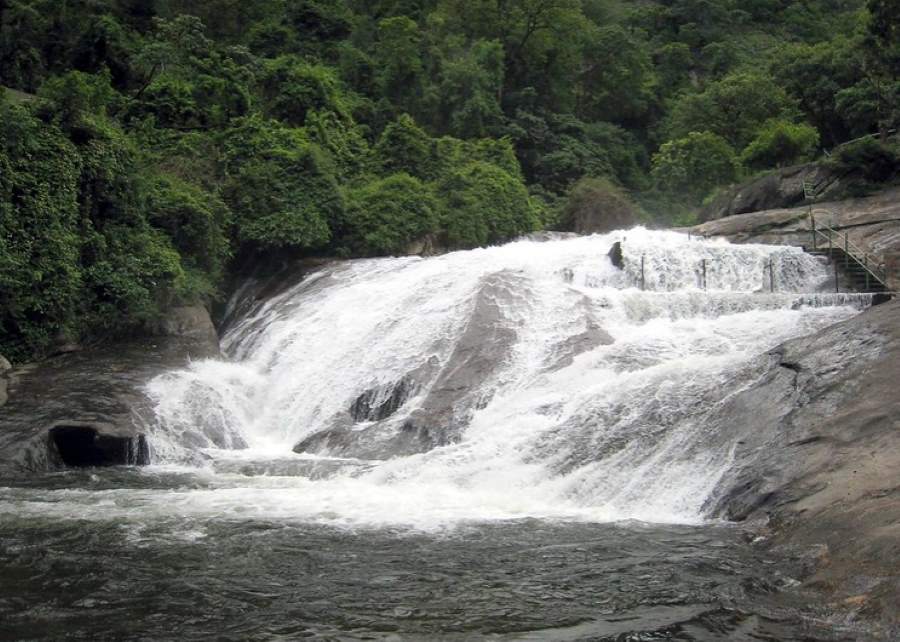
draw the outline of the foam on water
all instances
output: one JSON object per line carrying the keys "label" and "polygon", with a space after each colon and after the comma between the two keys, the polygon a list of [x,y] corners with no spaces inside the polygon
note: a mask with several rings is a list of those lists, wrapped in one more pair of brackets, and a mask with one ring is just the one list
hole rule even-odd
{"label": "foam on water", "polygon": [[[681,234],[636,229],[621,233],[546,242],[526,241],[426,259],[404,258],[353,261],[320,271],[246,313],[222,340],[231,360],[198,362],[155,379],[147,388],[157,407],[149,441],[155,466],[188,466],[205,479],[202,487],[163,492],[151,490],[57,491],[38,501],[26,495],[4,501],[0,511],[116,514],[133,519],[183,515],[218,517],[311,520],[347,525],[400,524],[426,529],[467,521],[529,517],[605,521],[631,519],[689,524],[704,520],[703,505],[729,466],[733,443],[711,438],[704,416],[755,378],[761,366],[753,359],[779,343],[844,319],[870,302],[862,296],[824,294],[829,272],[821,261],[794,248],[692,240]],[[293,446],[326,428],[368,390],[387,390],[412,372],[423,373],[421,385],[379,429],[399,431],[422,405],[442,369],[453,368],[454,352],[489,279],[500,279],[505,289],[494,324],[514,333],[513,343],[496,370],[468,390],[472,410],[459,414],[463,432],[426,452],[374,461],[293,454]],[[613,266],[607,255],[614,242],[624,239],[624,270]],[[588,332],[603,332],[606,340],[582,343]],[[358,422],[353,431],[376,430],[372,422]],[[702,261],[706,261],[706,290],[702,288]]]}

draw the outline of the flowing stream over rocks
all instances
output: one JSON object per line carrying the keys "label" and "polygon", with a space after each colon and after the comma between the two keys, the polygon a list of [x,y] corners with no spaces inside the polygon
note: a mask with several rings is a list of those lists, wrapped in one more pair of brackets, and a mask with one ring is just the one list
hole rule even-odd
{"label": "flowing stream over rocks", "polygon": [[[0,633],[36,639],[87,638],[292,639],[302,635],[347,639],[520,639],[601,640],[854,639],[793,587],[807,559],[773,560],[754,550],[741,528],[723,521],[717,509],[742,432],[713,412],[754,381],[762,356],[780,343],[848,318],[872,303],[869,295],[831,294],[828,265],[796,248],[700,241],[680,234],[637,229],[600,236],[517,243],[436,257],[362,260],[327,265],[269,298],[255,300],[244,287],[231,302],[222,343],[227,360],[201,360],[153,379],[146,387],[155,411],[145,428],[151,466],[64,472],[0,481]],[[607,255],[621,241],[621,269]]]}

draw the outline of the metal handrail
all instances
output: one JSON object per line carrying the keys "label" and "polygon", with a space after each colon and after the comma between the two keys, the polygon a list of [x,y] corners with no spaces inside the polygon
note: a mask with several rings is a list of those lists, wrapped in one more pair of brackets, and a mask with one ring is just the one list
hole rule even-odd
{"label": "metal handrail", "polygon": [[817,223],[815,215],[821,213],[832,215],[830,211],[822,209],[815,210],[811,209],[809,213],[811,224],[811,231],[814,250],[818,249],[817,236],[823,237],[828,242],[829,252],[835,247],[842,248],[846,256],[851,258],[879,283],[886,288],[887,274],[886,266],[883,261],[879,263],[869,263],[869,258],[877,258],[850,242],[848,234],[844,232],[841,239],[841,233],[826,223]]}

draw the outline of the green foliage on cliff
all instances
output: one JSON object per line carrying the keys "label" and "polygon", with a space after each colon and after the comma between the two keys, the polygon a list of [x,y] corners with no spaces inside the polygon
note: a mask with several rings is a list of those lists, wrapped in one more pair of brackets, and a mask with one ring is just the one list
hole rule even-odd
{"label": "green foliage on cliff", "polygon": [[350,191],[348,210],[349,229],[353,231],[347,241],[351,249],[356,253],[366,255],[401,253],[413,242],[437,231],[438,227],[438,205],[431,188],[416,178],[404,173],[398,173],[383,179],[373,181]]}
{"label": "green foliage on cliff", "polygon": [[785,166],[808,160],[819,143],[819,135],[815,128],[805,123],[793,123],[785,120],[773,119],[762,126],[758,131],[755,138],[744,148],[742,159],[749,167],[762,169],[774,166]]}
{"label": "green foliage on cliff", "polygon": [[726,184],[735,180],[739,173],[739,166],[734,150],[723,137],[708,131],[688,133],[685,137],[665,143],[652,158],[652,173],[656,186],[660,191],[696,199],[700,199],[718,185]]}
{"label": "green foliage on cliff", "polygon": [[483,161],[474,161],[448,175],[439,185],[438,193],[443,203],[441,219],[448,240],[452,245],[462,247],[474,247],[508,240],[518,235],[536,230],[539,226],[538,216],[525,187],[519,179],[496,165]]}
{"label": "green foliage on cliff", "polygon": [[[888,132],[900,121],[896,2],[883,0],[754,1],[498,0],[428,0],[423,2],[171,0],[11,0],[0,3],[0,84],[0,215],[0,351],[26,355],[48,349],[55,341],[129,329],[176,301],[216,298],[234,257],[311,254],[372,255],[400,252],[427,234],[438,245],[468,247],[503,241],[540,226],[569,223],[572,206],[599,192],[634,198],[661,223],[690,211],[715,189],[746,174],[804,160],[855,137]],[[860,165],[875,181],[890,158],[867,143],[840,153],[837,162]]]}

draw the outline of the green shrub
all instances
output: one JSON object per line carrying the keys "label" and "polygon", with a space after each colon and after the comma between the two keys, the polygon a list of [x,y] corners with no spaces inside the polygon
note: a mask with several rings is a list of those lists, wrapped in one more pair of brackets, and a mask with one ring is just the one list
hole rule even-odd
{"label": "green shrub", "polygon": [[262,89],[268,104],[268,112],[274,117],[297,126],[303,126],[306,122],[307,113],[311,111],[330,111],[344,118],[349,117],[349,108],[340,90],[339,82],[334,72],[328,67],[308,63],[294,56],[281,56],[267,63],[261,79]]}
{"label": "green shrub", "polygon": [[868,136],[858,140],[852,141],[837,148],[832,156],[831,163],[836,167],[844,171],[852,171],[859,172],[867,181],[876,182],[882,182],[888,180],[897,174],[900,163],[900,154],[895,146],[881,141],[874,136]]}
{"label": "green shrub", "polygon": [[231,212],[219,196],[170,175],[158,175],[151,178],[146,187],[149,222],[155,227],[165,231],[182,258],[183,266],[199,271],[208,278],[208,289],[212,289],[222,276],[226,262],[230,254],[228,238],[231,216]]}
{"label": "green shrub", "polygon": [[434,167],[432,151],[432,140],[425,131],[421,129],[409,115],[404,114],[385,128],[374,148],[375,156],[379,159],[383,172],[387,174],[403,172],[415,177],[426,180],[432,177],[434,173]]}
{"label": "green shrub", "polygon": [[71,326],[81,287],[79,220],[79,192],[82,161],[76,149],[56,127],[49,126],[36,119],[23,107],[0,103],[0,352],[15,359],[47,347],[55,335]]}
{"label": "green shrub", "polygon": [[261,249],[267,247],[284,247],[296,249],[311,249],[324,247],[331,239],[330,223],[343,217],[343,203],[334,177],[325,169],[321,154],[314,146],[309,145],[295,149],[272,149],[266,157],[255,158],[242,164],[226,188],[226,197],[236,216],[237,234],[239,241],[252,244]]}
{"label": "green shrub", "polygon": [[804,123],[797,124],[782,120],[770,120],[761,128],[754,139],[744,150],[741,155],[743,162],[753,169],[761,169],[786,166],[810,159],[819,142],[819,135],[816,129]]}
{"label": "green shrub", "polygon": [[662,145],[658,153],[653,156],[651,173],[657,189],[685,200],[698,202],[714,188],[734,181],[739,177],[740,171],[738,162],[734,151],[725,139],[715,134],[708,132],[691,132],[686,137],[668,142]]}
{"label": "green shrub", "polygon": [[350,229],[349,241],[353,251],[364,254],[402,254],[410,243],[436,231],[438,222],[436,199],[427,186],[417,179],[406,174],[395,174],[383,179],[374,181],[350,192],[348,199],[348,222]]}
{"label": "green shrub", "polygon": [[93,334],[101,330],[116,330],[154,319],[165,307],[178,299],[178,295],[184,290],[186,275],[180,263],[180,256],[163,233],[143,225],[134,226],[117,224],[107,228],[104,234],[93,234],[86,239],[87,249],[98,257],[85,270],[85,295],[81,312],[84,317],[84,322]]}
{"label": "green shrub", "polygon": [[227,175],[223,190],[224,200],[234,214],[236,240],[250,249],[283,248],[291,250],[312,250],[325,248],[334,235],[341,235],[344,224],[344,202],[338,186],[334,161],[317,145],[310,142],[305,129],[287,127],[275,121],[255,116],[241,119],[224,136],[224,168]]}
{"label": "green shrub", "polygon": [[497,166],[481,161],[475,161],[452,173],[439,184],[439,195],[442,200],[441,224],[449,244],[456,247],[475,247],[504,241],[539,228],[539,218],[523,183]]}
{"label": "green shrub", "polygon": [[633,227],[639,221],[639,210],[624,191],[606,178],[585,178],[576,183],[570,191],[562,209],[561,218],[562,229],[581,233],[600,233]]}

